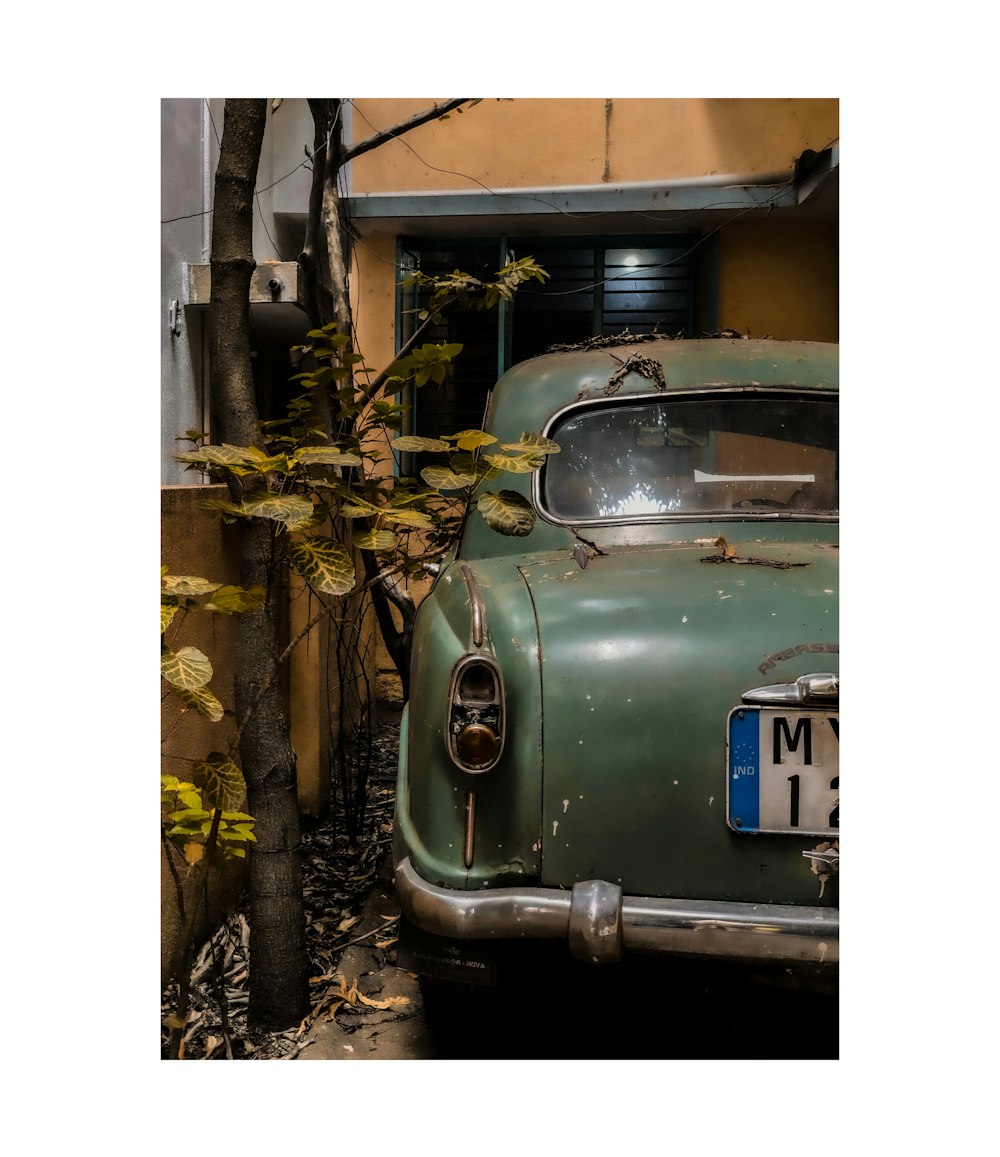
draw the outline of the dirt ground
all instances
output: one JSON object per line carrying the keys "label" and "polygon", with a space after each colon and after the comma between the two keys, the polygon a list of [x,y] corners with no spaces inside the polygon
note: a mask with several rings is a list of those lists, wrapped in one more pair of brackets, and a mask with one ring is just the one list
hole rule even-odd
{"label": "dirt ground", "polygon": [[[198,957],[184,1054],[187,1059],[389,1060],[408,1059],[835,1059],[839,1053],[839,1006],[835,992],[817,993],[761,983],[743,970],[707,965],[675,965],[655,959],[627,961],[598,968],[570,959],[566,944],[537,944],[506,972],[496,989],[462,990],[427,987],[395,963],[400,913],[392,891],[390,853],[401,701],[397,684],[386,678],[372,730],[348,751],[345,775],[366,775],[368,806],[358,839],[349,839],[341,809],[303,831],[307,943],[311,964],[311,1015],[284,1033],[258,1033],[247,1026],[249,933],[245,908],[238,909]],[[174,987],[164,994],[163,1017],[171,1013]]]}

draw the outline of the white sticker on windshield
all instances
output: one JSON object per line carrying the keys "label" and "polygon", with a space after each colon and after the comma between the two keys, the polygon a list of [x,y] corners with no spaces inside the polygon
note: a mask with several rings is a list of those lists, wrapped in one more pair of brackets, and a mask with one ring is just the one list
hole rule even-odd
{"label": "white sticker on windshield", "polygon": [[762,481],[811,483],[815,481],[815,474],[771,474],[723,475],[711,474],[695,469],[694,476],[696,482],[751,482]]}

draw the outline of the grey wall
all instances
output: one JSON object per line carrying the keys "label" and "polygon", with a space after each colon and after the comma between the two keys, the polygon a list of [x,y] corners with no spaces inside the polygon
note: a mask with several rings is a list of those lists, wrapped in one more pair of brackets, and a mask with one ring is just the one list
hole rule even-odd
{"label": "grey wall", "polygon": [[[195,485],[203,481],[201,474],[184,470],[172,458],[181,446],[174,440],[188,429],[210,429],[210,384],[207,365],[207,308],[185,307],[184,264],[208,264],[211,244],[211,202],[219,139],[223,130],[224,99],[170,98],[161,101],[161,222],[161,259],[160,333],[161,337],[161,485]],[[270,104],[258,173],[253,238],[255,261],[296,260],[301,247],[311,179],[304,150],[312,147],[313,129],[306,100],[284,99],[275,110]],[[170,334],[168,316],[171,299],[179,302],[179,336]]]}
{"label": "grey wall", "polygon": [[[213,170],[218,154],[205,102],[199,98],[187,99],[164,99],[161,103],[161,222],[180,217],[161,225],[161,290],[160,313],[161,355],[161,483],[168,486],[200,483],[200,475],[184,471],[171,457],[179,448],[174,439],[188,429],[205,429],[207,420],[204,373],[203,328],[195,310],[184,312],[183,264],[207,261],[211,219],[206,213],[211,164]],[[171,299],[180,303],[179,337],[169,333],[168,312]],[[221,134],[221,101],[212,111]]]}

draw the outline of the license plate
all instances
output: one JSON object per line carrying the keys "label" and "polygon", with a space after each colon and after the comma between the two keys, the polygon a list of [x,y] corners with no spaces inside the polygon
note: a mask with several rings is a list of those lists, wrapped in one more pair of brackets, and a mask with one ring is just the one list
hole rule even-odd
{"label": "license plate", "polygon": [[739,833],[773,833],[830,836],[839,835],[839,716],[833,712],[741,707],[732,709],[728,720],[727,825]]}

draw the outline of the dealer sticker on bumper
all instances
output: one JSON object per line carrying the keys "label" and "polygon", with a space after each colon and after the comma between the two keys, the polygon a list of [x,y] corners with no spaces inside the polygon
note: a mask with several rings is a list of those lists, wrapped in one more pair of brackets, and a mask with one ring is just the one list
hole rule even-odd
{"label": "dealer sticker on bumper", "polygon": [[742,706],[731,710],[728,722],[727,781],[727,821],[730,828],[739,833],[772,833],[830,836],[839,835],[839,717],[837,713]]}

